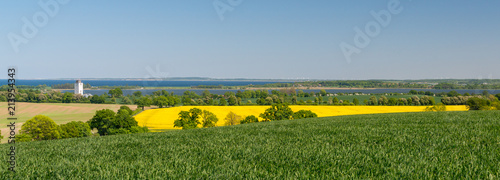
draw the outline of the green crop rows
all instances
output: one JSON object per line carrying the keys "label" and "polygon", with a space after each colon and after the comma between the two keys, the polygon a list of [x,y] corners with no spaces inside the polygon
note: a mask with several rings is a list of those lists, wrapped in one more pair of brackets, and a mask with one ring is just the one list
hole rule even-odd
{"label": "green crop rows", "polygon": [[[167,132],[60,140],[24,143],[17,144],[18,167],[15,175],[7,171],[7,156],[3,155],[0,170],[1,179],[142,179],[191,178],[195,179],[260,178],[266,179],[270,177],[281,179],[299,178],[303,179],[360,178],[441,179],[498,179],[500,175],[500,111],[483,111],[481,112],[434,112],[348,116],[261,123],[204,129],[171,131]],[[7,154],[8,144],[1,144],[0,149],[3,154]]]}

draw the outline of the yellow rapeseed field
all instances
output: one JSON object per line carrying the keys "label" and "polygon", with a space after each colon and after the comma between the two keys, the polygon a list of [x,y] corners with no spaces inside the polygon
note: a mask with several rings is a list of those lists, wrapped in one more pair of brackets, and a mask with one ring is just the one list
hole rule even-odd
{"label": "yellow rapeseed field", "polygon": [[[135,116],[136,119],[141,126],[146,126],[153,130],[156,129],[180,129],[178,128],[174,128],[174,122],[178,117],[179,111],[187,111],[192,108],[198,108],[203,110],[207,110],[214,113],[219,120],[216,126],[223,126],[226,115],[231,111],[243,117],[253,115],[257,116],[271,106],[180,106],[182,107],[164,108],[147,110]],[[295,112],[299,110],[310,110],[315,113],[320,117],[349,115],[366,114],[392,113],[411,112],[421,112],[425,110],[426,106],[289,106]],[[446,106],[447,111],[467,111],[466,106]]]}

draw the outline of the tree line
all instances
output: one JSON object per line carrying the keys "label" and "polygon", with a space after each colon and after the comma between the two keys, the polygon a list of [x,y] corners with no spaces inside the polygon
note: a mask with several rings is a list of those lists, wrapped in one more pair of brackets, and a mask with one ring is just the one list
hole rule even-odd
{"label": "tree line", "polygon": [[[354,96],[351,100],[341,99],[338,96],[348,95],[342,93],[334,94],[327,92],[323,89],[316,92],[306,92],[292,88],[276,90],[239,90],[236,92],[228,91],[223,94],[212,94],[206,89],[200,94],[187,90],[181,95],[176,95],[172,92],[161,90],[155,91],[149,95],[143,95],[141,91],[136,91],[132,94],[125,96],[120,88],[114,88],[101,95],[95,95],[87,97],[69,92],[62,93],[58,91],[52,91],[44,92],[40,90],[28,89],[19,89],[15,99],[20,102],[47,103],[82,103],[105,104],[134,104],[143,109],[153,105],[160,108],[177,106],[181,105],[202,106],[229,106],[252,105],[268,105],[286,103],[293,105],[342,105],[346,106],[357,105],[386,105],[393,106],[416,105],[436,105],[434,96],[439,96],[443,97],[441,103],[448,105],[465,105],[466,99],[460,98],[458,92],[453,91],[438,93],[433,93],[429,91],[422,91],[410,90],[406,95],[415,95],[409,98],[396,98],[390,96],[402,94],[398,93],[385,93],[385,95],[372,95],[369,99],[361,101]],[[7,102],[7,91],[0,91],[0,102]],[[462,96],[475,96],[475,94],[470,94],[466,93]],[[483,95],[489,91],[485,91],[481,94]],[[353,95],[358,93],[348,94]]]}
{"label": "tree line", "polygon": [[[258,116],[262,119],[259,121],[257,116],[252,115],[244,117],[238,115],[232,111],[228,113],[224,119],[224,124],[227,126],[240,124],[244,124],[260,122],[274,121],[286,120],[299,119],[312,118],[317,117],[317,114],[309,110],[300,110],[294,113],[287,104],[274,104]],[[202,110],[198,108],[192,108],[187,111],[183,111],[179,112],[179,116],[177,120],[174,121],[174,127],[178,127],[183,129],[187,129],[206,128],[215,127],[219,120],[214,113],[207,110]]]}

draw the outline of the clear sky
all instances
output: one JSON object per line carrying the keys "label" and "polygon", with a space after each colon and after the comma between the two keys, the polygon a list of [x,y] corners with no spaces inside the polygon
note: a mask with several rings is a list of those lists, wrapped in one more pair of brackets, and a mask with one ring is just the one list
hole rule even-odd
{"label": "clear sky", "polygon": [[[395,0],[313,0],[151,0],[145,1],[133,0],[73,0],[66,3],[55,0],[26,1],[6,0],[0,2],[0,55],[2,70],[13,65],[19,69],[19,78],[134,78],[157,77],[187,77],[291,79],[300,78],[325,79],[392,79],[491,78],[500,79],[500,0],[473,1],[465,0],[420,1],[400,0],[398,6]],[[351,46],[353,51],[347,60],[346,53],[341,49],[343,43]],[[385,16],[380,16],[381,23],[372,13],[389,12],[390,20]],[[365,38],[361,40],[356,28],[360,29]],[[39,2],[50,5],[40,7]]]}

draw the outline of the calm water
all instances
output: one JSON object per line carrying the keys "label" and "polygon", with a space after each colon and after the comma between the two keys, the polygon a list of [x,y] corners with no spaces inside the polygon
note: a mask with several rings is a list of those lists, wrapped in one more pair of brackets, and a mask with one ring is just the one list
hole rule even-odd
{"label": "calm water", "polygon": [[[113,81],[105,80],[86,80],[82,83],[88,83],[93,86],[106,86],[104,85],[112,86],[146,86],[153,87],[157,86],[180,87],[188,87],[200,85],[218,85],[231,86],[258,85],[279,82],[277,81],[135,81],[111,80]],[[347,89],[343,90],[325,90],[330,93],[363,93],[367,94],[372,93],[376,94],[379,93],[408,93],[410,89],[360,89],[352,90]],[[74,80],[17,80],[17,85],[30,85],[35,86],[44,84],[48,86],[56,84],[74,83]],[[153,94],[151,93],[158,90],[156,89],[150,89],[146,90],[123,90],[123,94],[127,95],[131,94],[135,91],[140,91],[144,94]],[[95,95],[100,95],[108,92],[108,90],[87,90],[83,92]],[[483,90],[454,90],[461,94],[468,93],[473,94],[471,93],[479,94],[483,92]],[[430,91],[434,93],[447,92],[452,90],[417,89],[414,89],[418,91]],[[178,95],[182,95],[186,89],[165,89],[169,92],[173,92]],[[228,91],[236,92],[239,90],[208,90],[214,94],[223,94]],[[487,90],[492,94],[500,93],[500,90]],[[8,80],[4,79],[0,81],[0,85],[6,85]],[[189,90],[200,94],[204,90]],[[308,93],[313,91],[315,92],[319,92],[319,90],[302,90]],[[61,92],[74,92],[71,90],[65,90]]]}
{"label": "calm water", "polygon": [[[136,86],[159,87],[188,87],[200,85],[213,85],[236,86],[241,86],[253,84],[254,85],[260,85],[264,84],[275,83],[279,81],[137,81],[109,80],[84,80],[83,83],[85,84],[89,83],[92,86]],[[48,86],[59,84],[71,83],[71,84],[75,83],[75,80],[21,80],[20,79],[16,80],[16,85],[26,85],[35,86],[44,84]],[[0,85],[7,85],[7,80],[5,79],[0,80]]]}

